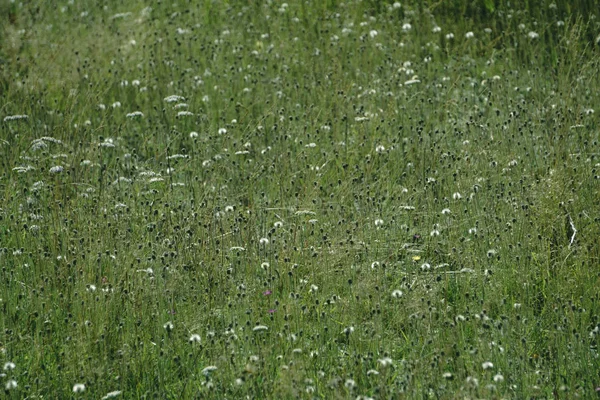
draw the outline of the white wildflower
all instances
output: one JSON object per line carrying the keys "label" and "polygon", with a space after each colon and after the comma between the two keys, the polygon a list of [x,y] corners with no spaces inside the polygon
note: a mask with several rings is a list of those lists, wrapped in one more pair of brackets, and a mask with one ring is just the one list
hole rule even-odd
{"label": "white wildflower", "polygon": [[16,365],[12,362],[6,362],[4,365],[3,370],[6,371],[12,370],[16,368]]}
{"label": "white wildflower", "polygon": [[209,375],[212,372],[217,370],[218,368],[215,366],[213,365],[205,367],[201,372],[205,375]]}
{"label": "white wildflower", "polygon": [[78,383],[74,385],[72,390],[73,390],[74,393],[81,393],[85,391],[85,385],[81,383]]}
{"label": "white wildflower", "polygon": [[485,370],[492,369],[494,366],[492,362],[487,361],[482,363],[482,368]]}
{"label": "white wildflower", "polygon": [[388,357],[385,357],[381,359],[378,359],[378,363],[383,367],[385,368],[386,367],[392,365],[393,361],[392,359]]}
{"label": "white wildflower", "polygon": [[4,122],[8,122],[11,121],[28,119],[29,118],[28,115],[12,115],[4,117]]}
{"label": "white wildflower", "polygon": [[264,325],[258,325],[253,328],[254,333],[255,332],[266,331],[268,330],[268,327]]}
{"label": "white wildflower", "polygon": [[164,99],[165,102],[170,103],[176,102],[185,101],[185,99],[183,96],[175,95],[171,95],[165,98]]}
{"label": "white wildflower", "polygon": [[122,391],[118,391],[118,390],[116,391],[112,391],[106,394],[101,400],[106,400],[114,398],[122,394]]}

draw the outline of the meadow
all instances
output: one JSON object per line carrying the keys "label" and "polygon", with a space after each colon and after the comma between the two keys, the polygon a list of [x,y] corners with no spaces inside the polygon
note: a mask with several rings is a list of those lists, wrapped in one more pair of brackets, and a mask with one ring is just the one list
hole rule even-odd
{"label": "meadow", "polygon": [[6,399],[201,399],[517,399],[596,398],[600,392],[600,122],[600,14],[595,1],[511,2],[500,0],[430,2],[340,1],[72,1],[0,3],[0,389]]}

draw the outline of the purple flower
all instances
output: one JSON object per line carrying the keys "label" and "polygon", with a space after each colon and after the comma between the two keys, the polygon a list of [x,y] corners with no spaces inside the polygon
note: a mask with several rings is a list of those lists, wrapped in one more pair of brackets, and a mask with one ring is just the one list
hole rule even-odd
{"label": "purple flower", "polygon": [[272,314],[276,312],[276,309],[272,309],[268,310],[269,313]]}
{"label": "purple flower", "polygon": [[266,290],[264,293],[263,291],[263,295],[267,296],[272,294],[272,291],[270,290]]}

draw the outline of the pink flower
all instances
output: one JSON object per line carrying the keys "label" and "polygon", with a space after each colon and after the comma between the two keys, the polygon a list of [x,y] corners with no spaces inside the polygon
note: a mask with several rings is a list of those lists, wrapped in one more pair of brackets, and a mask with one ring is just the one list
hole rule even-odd
{"label": "pink flower", "polygon": [[266,290],[264,293],[263,291],[263,295],[267,296],[272,294],[272,291],[270,290]]}

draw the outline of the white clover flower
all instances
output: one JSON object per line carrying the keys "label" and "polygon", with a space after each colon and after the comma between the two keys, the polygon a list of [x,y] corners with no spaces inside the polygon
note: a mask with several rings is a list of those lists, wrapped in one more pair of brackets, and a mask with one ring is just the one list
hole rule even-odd
{"label": "white clover flower", "polygon": [[459,200],[463,197],[462,196],[459,192],[455,192],[453,195],[453,199],[455,200]]}
{"label": "white clover flower", "polygon": [[536,32],[532,31],[531,30],[528,34],[529,39],[533,39],[531,40],[537,39],[539,38],[539,34]]}
{"label": "white clover flower", "polygon": [[451,213],[451,210],[447,208],[444,208],[441,212],[441,214],[446,215]]}
{"label": "white clover flower", "polygon": [[488,370],[493,368],[494,366],[492,362],[487,361],[482,363],[482,367],[484,370]]}
{"label": "white clover flower", "polygon": [[377,269],[380,265],[381,264],[377,261],[375,261],[371,264],[371,268],[373,269]]}
{"label": "white clover flower", "polygon": [[375,38],[378,34],[379,33],[375,30],[371,30],[369,33],[369,35],[371,38]]}
{"label": "white clover flower", "polygon": [[380,154],[385,152],[386,149],[385,148],[383,145],[380,145],[376,146],[376,152]]}
{"label": "white clover flower", "polygon": [[312,284],[309,291],[312,293],[313,293],[317,292],[319,288],[316,285]]}
{"label": "white clover flower", "polygon": [[261,238],[260,237],[259,244],[262,245],[268,245],[269,243],[269,239],[265,237]]}
{"label": "white clover flower", "polygon": [[344,384],[345,387],[349,389],[353,389],[356,385],[356,383],[355,381],[351,379],[347,379]]}
{"label": "white clover flower", "polygon": [[273,224],[274,228],[279,228],[283,227],[283,222],[281,221],[277,221]]}
{"label": "white clover flower", "polygon": [[453,374],[449,372],[444,372],[442,375],[443,378],[447,380],[452,380],[453,378]]}
{"label": "white clover flower", "polygon": [[470,31],[465,34],[465,38],[468,39],[474,38],[474,33],[471,31]]}
{"label": "white clover flower", "polygon": [[73,390],[74,393],[81,393],[85,391],[85,385],[80,383],[78,383],[74,385],[72,390]]}
{"label": "white clover flower", "polygon": [[422,264],[420,268],[421,268],[422,271],[429,271],[431,269],[431,265],[429,263],[425,263],[423,264]]}
{"label": "white clover flower", "polygon": [[13,379],[8,381],[7,382],[5,386],[6,390],[9,390],[14,389],[18,387],[17,381]]}
{"label": "white clover flower", "polygon": [[454,39],[454,35],[453,33],[449,33],[445,35],[446,40],[450,40]]}
{"label": "white clover flower", "polygon": [[384,225],[384,221],[381,219],[376,219],[374,222],[374,223],[376,227],[380,227]]}
{"label": "white clover flower", "polygon": [[119,108],[121,107],[121,103],[118,101],[112,103],[112,107],[113,109],[115,108]]}
{"label": "white clover flower", "polygon": [[404,23],[402,26],[402,30],[405,32],[407,32],[411,30],[412,29],[412,25],[409,23]]}
{"label": "white clover flower", "polygon": [[59,165],[52,167],[49,170],[50,173],[54,173],[55,174],[63,172],[64,168],[63,166]]}
{"label": "white clover flower", "polygon": [[367,371],[367,376],[376,375],[374,376],[379,375],[379,372],[377,370],[371,369]]}
{"label": "white clover flower", "polygon": [[493,378],[494,382],[499,383],[504,381],[504,379],[503,375],[499,374],[496,374]]}
{"label": "white clover flower", "polygon": [[198,132],[193,131],[189,133],[189,137],[192,139],[196,139],[199,135]]}
{"label": "white clover flower", "polygon": [[397,298],[399,298],[403,296],[403,292],[400,290],[397,289],[392,292],[392,297]]}
{"label": "white clover flower", "polygon": [[401,8],[401,3],[399,2],[394,2],[392,6],[393,9],[397,9]]}
{"label": "white clover flower", "polygon": [[347,335],[348,335],[354,332],[355,328],[352,326],[345,328],[342,333],[343,333]]}
{"label": "white clover flower", "polygon": [[433,33],[440,33],[442,31],[441,27],[437,26],[435,26],[432,30]]}
{"label": "white clover flower", "polygon": [[436,229],[435,229],[431,231],[430,234],[431,237],[435,237],[440,235],[440,231]]}
{"label": "white clover flower", "polygon": [[173,330],[174,326],[174,325],[170,320],[163,325],[163,328],[169,332]]}
{"label": "white clover flower", "polygon": [[223,135],[227,133],[227,129],[225,128],[219,128],[218,130],[218,134],[221,135]]}
{"label": "white clover flower", "polygon": [[177,113],[177,117],[191,116],[195,115],[192,112],[188,111],[180,111]]}

